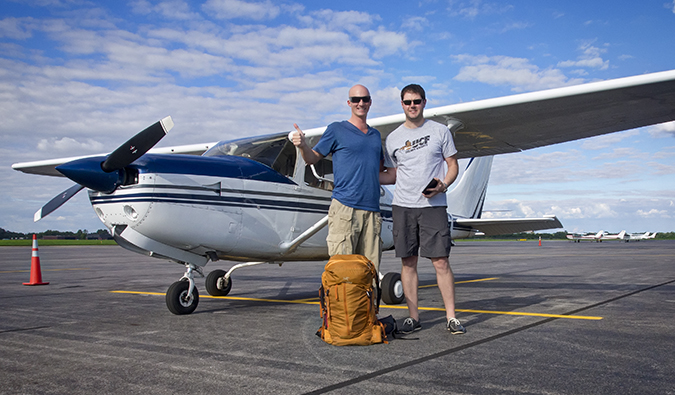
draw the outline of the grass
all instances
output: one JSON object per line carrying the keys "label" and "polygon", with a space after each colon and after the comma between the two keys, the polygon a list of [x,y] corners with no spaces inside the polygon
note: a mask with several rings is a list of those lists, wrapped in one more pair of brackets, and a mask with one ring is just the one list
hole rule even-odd
{"label": "grass", "polygon": [[[54,240],[50,239],[46,240],[38,239],[38,246],[64,246],[87,245],[116,245],[117,243],[113,240],[70,240],[56,239]],[[22,240],[0,240],[0,246],[32,246],[32,239],[24,239]]]}

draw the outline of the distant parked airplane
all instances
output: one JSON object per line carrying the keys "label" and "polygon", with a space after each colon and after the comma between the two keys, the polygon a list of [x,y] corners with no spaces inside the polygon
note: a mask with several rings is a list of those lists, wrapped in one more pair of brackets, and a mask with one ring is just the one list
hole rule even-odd
{"label": "distant parked airplane", "polygon": [[608,240],[623,240],[627,242],[629,240],[630,236],[626,234],[626,230],[622,230],[620,233],[616,234],[611,234],[604,232],[602,232],[602,236],[600,238],[600,242]]}
{"label": "distant parked airplane", "polygon": [[655,232],[651,234],[649,233],[651,232],[645,232],[644,234],[634,233],[636,234],[631,234],[629,235],[629,239],[626,241],[637,241],[649,239],[654,239],[657,233]]}
{"label": "distant parked airplane", "polygon": [[575,242],[581,242],[582,240],[586,240],[599,242],[602,236],[603,236],[604,230],[603,232],[602,230],[595,234],[588,234],[584,235],[578,234],[569,234],[568,233],[567,238]]}

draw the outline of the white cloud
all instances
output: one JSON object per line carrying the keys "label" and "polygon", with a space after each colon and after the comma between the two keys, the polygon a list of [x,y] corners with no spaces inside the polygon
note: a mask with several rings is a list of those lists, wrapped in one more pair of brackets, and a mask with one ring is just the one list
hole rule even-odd
{"label": "white cloud", "polygon": [[583,43],[579,48],[582,52],[582,53],[575,62],[571,60],[559,62],[557,66],[564,68],[576,67],[591,68],[606,70],[609,66],[609,60],[602,60],[601,54],[607,52],[607,50],[592,46],[591,43]]}
{"label": "white cloud", "polygon": [[363,32],[360,36],[361,40],[371,45],[374,49],[374,56],[378,58],[389,55],[392,55],[400,52],[404,53],[409,50],[409,44],[405,34],[385,30],[385,29],[381,27],[376,31],[369,31]]}
{"label": "white cloud", "polygon": [[326,9],[317,11],[312,12],[308,15],[301,18],[301,21],[310,26],[325,28],[329,30],[339,30],[351,32],[357,32],[371,26],[382,18],[378,16],[364,12],[356,11],[337,11]]}
{"label": "white cloud", "polygon": [[583,140],[581,147],[582,149],[593,150],[598,150],[614,146],[620,142],[628,138],[639,135],[640,131],[636,129],[625,131],[623,132],[613,133],[595,137],[590,139]]}
{"label": "white cloud", "polygon": [[25,22],[31,19],[19,18],[6,18],[1,20],[0,21],[0,38],[8,38],[12,39],[23,40],[28,38],[32,36],[31,30],[27,27]]}
{"label": "white cloud", "polygon": [[647,127],[647,130],[650,135],[655,138],[670,137],[675,137],[675,121],[670,121],[672,122],[668,122],[660,124]]}
{"label": "white cloud", "polygon": [[421,17],[410,17],[405,19],[401,26],[402,29],[408,31],[414,31],[419,32],[423,31],[428,27],[430,22],[427,18]]}
{"label": "white cloud", "polygon": [[667,210],[662,210],[652,209],[650,210],[637,210],[637,215],[644,218],[671,218]]}
{"label": "white cloud", "polygon": [[492,85],[512,85],[512,90],[518,92],[553,88],[568,85],[580,84],[582,79],[570,79],[557,69],[548,69],[542,70],[527,59],[504,56],[484,56],[458,55],[453,57],[456,62],[464,64],[454,79],[461,81],[472,81],[486,83]]}
{"label": "white cloud", "polygon": [[66,137],[59,139],[54,138],[46,139],[39,139],[37,146],[38,150],[51,155],[57,155],[76,156],[88,153],[100,153],[105,151],[103,144],[92,139],[87,139],[83,141],[78,141],[72,138]]}
{"label": "white cloud", "polygon": [[216,18],[221,19],[230,19],[241,18],[254,20],[258,21],[272,19],[276,18],[281,12],[280,7],[274,5],[271,1],[259,2],[247,2],[239,0],[209,0],[201,7],[205,12],[210,13]]}
{"label": "white cloud", "polygon": [[175,20],[191,20],[200,19],[199,14],[190,10],[190,3],[180,0],[161,1],[154,5],[146,0],[137,0],[129,3],[132,10],[132,12],[145,15],[152,14],[158,14],[168,19]]}
{"label": "white cloud", "polygon": [[467,1],[449,0],[448,10],[452,16],[460,16],[469,19],[473,19],[480,15],[486,15],[501,14],[509,10],[513,9],[513,5],[504,5],[503,3],[493,2],[486,2],[482,0],[471,0]]}

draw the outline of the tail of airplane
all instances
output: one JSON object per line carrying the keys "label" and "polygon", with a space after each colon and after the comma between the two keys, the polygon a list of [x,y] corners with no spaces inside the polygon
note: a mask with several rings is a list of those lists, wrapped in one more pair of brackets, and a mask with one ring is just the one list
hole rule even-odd
{"label": "tail of airplane", "polygon": [[454,188],[446,194],[447,200],[447,212],[456,217],[465,218],[480,218],[482,211],[493,160],[493,156],[484,156],[486,157],[471,158],[465,169],[464,173]]}

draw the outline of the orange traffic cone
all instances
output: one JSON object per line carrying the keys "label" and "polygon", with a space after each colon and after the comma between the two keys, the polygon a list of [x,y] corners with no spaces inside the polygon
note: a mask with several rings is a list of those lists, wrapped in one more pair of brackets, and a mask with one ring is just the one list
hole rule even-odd
{"label": "orange traffic cone", "polygon": [[50,283],[46,282],[42,282],[40,262],[38,251],[38,245],[36,236],[34,233],[33,238],[32,250],[31,265],[31,274],[29,283],[23,283],[23,285],[46,285]]}
{"label": "orange traffic cone", "polygon": [[541,240],[541,236],[539,236],[539,246],[543,245],[542,244]]}

